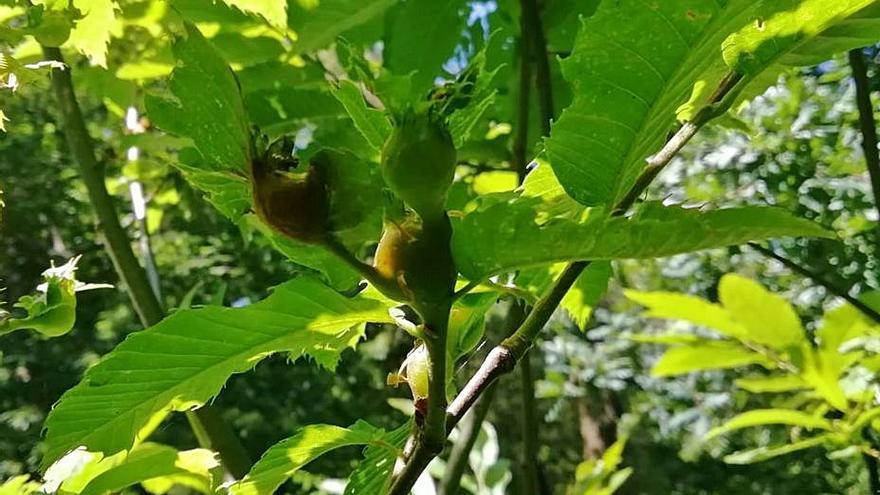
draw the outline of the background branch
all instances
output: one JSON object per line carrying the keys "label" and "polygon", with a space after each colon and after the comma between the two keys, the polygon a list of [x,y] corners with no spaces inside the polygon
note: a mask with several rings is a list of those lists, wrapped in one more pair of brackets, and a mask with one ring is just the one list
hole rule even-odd
{"label": "background branch", "polygon": [[531,44],[531,54],[534,58],[535,68],[535,78],[540,116],[542,135],[549,136],[552,121],[554,117],[554,110],[552,86],[549,60],[545,35],[537,0],[520,0],[521,12],[521,36],[526,44]]}
{"label": "background branch", "polygon": [[832,294],[843,299],[876,322],[880,324],[880,313],[858,299],[852,296],[844,289],[825,277],[820,273],[814,271],[800,264],[756,243],[748,243],[749,247],[760,253],[781,263],[792,271],[813,280],[817,284],[823,287]]}
{"label": "background branch", "polygon": [[859,114],[860,129],[862,136],[862,146],[873,192],[875,207],[880,216],[880,151],[878,151],[878,141],[870,93],[870,87],[865,59],[861,49],[850,50],[848,55],[856,90],[856,101]]}
{"label": "background branch", "polygon": [[494,384],[488,388],[470,414],[466,416],[459,429],[458,440],[453,446],[448,459],[445,472],[439,488],[439,493],[443,495],[456,495],[459,491],[461,479],[469,462],[469,456],[478,438],[483,423],[490,409],[495,390]]}
{"label": "background branch", "polygon": [[[52,86],[57,102],[66,141],[73,159],[79,167],[80,175],[86,187],[90,203],[96,217],[98,230],[105,239],[105,248],[130,297],[133,306],[142,324],[147,327],[157,324],[165,316],[161,304],[154,294],[145,272],[136,258],[127,233],[122,226],[112,198],[106,188],[103,165],[96,158],[92,139],[88,132],[74,89],[69,69],[52,69]],[[186,415],[201,446],[218,452],[225,467],[236,478],[244,477],[252,464],[247,451],[213,406],[206,405],[194,411],[188,411]],[[64,63],[63,56],[58,48],[42,47],[46,58]]]}

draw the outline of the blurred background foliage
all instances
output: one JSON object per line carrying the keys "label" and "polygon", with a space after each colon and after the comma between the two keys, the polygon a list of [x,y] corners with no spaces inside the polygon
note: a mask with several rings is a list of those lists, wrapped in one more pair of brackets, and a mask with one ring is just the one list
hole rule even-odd
{"label": "blurred background foliage", "polygon": [[[126,226],[145,260],[153,257],[163,303],[170,309],[214,302],[243,306],[300,270],[246,225],[235,225],[210,206],[169,164],[181,144],[151,131],[142,100],[173,67],[169,33],[180,32],[183,20],[197,23],[237,72],[250,118],[273,135],[297,131],[303,150],[322,142],[360,150],[366,145],[324,83],[324,67],[393,87],[395,80],[380,78],[384,67],[406,72],[406,63],[442,64],[450,81],[485,47],[487,70],[494,70],[498,94],[460,151],[459,179],[450,201],[479,192],[511,189],[517,180],[511,157],[517,93],[518,3],[511,0],[459,2],[447,15],[443,36],[428,40],[407,31],[407,17],[419,14],[393,2],[376,2],[378,14],[365,13],[355,1],[335,0],[347,24],[320,10],[325,2],[290,1],[289,28],[303,36],[294,40],[236,10],[208,0],[119,1],[105,62],[90,53],[69,59],[92,135],[107,166],[107,181]],[[730,271],[753,278],[793,303],[810,331],[824,311],[840,302],[821,287],[747,247],[706,251],[659,260],[616,262],[610,289],[582,329],[564,313],[557,314],[532,358],[537,373],[541,484],[556,493],[575,493],[584,473],[625,433],[622,465],[633,469],[618,492],[648,494],[865,493],[868,478],[859,457],[830,459],[822,449],[809,449],[747,467],[723,463],[723,453],[776,435],[766,427],[727,437],[725,448],[703,442],[704,433],[741,410],[769,406],[771,399],[741,391],[734,384],[735,372],[712,371],[659,380],[648,373],[662,351],[658,346],[636,344],[622,337],[667,325],[638,317],[639,309],[621,295],[624,288],[685,292],[715,301],[719,278]],[[788,71],[762,96],[699,134],[650,191],[656,199],[712,205],[776,204],[834,230],[844,239],[774,242],[773,249],[827,277],[854,295],[880,289],[880,224],[861,150],[853,82],[845,56],[806,70]],[[0,135],[0,189],[5,203],[0,220],[0,282],[6,302],[31,292],[48,264],[82,254],[79,279],[116,284],[115,273],[96,236],[88,200],[59,129],[53,101],[44,81],[36,80],[3,97],[7,132]],[[216,402],[254,457],[301,425],[319,422],[346,425],[360,418],[389,429],[403,422],[407,391],[386,386],[386,375],[398,368],[410,345],[400,332],[372,327],[360,353],[346,352],[336,374],[321,373],[312,363],[269,358],[251,373],[234,376]],[[82,293],[74,332],[52,341],[24,331],[0,339],[0,479],[38,471],[42,421],[62,392],[77,383],[84,370],[140,326],[123,292],[119,289]],[[518,493],[522,444],[520,383],[512,377],[500,382],[462,487],[480,493]],[[595,10],[596,0],[545,0],[542,13],[551,53],[562,58],[570,52],[579,19]],[[334,479],[349,471],[360,451],[348,449],[313,463],[284,489],[292,493],[334,493]],[[162,426],[155,440],[186,449],[197,444],[180,414]],[[36,42],[0,37],[0,46],[22,63],[40,60]],[[405,42],[436,43],[439,59],[414,61],[390,49]],[[556,109],[564,108],[571,97],[554,56],[550,66]],[[131,184],[141,184],[148,208],[145,226],[134,217]],[[533,96],[528,143],[532,152],[539,150],[539,112]],[[880,87],[877,49],[865,49],[872,89]],[[504,312],[498,308],[488,319],[487,341],[502,332]],[[321,36],[343,38],[333,48],[310,55]],[[462,381],[483,355],[479,352],[456,371]],[[0,19],[12,18],[7,7],[0,3]]]}

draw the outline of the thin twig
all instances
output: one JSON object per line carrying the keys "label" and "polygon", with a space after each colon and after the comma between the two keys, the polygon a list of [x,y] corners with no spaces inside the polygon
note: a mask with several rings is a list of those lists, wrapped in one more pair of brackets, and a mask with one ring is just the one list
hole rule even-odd
{"label": "thin twig", "polygon": [[766,256],[778,261],[788,268],[795,272],[812,280],[832,294],[843,299],[863,313],[875,322],[880,323],[880,312],[874,309],[860,300],[848,294],[848,292],[826,278],[821,274],[769,249],[762,246],[756,243],[749,243],[748,246]]}
{"label": "thin twig", "polygon": [[[143,325],[147,327],[157,324],[165,315],[160,303],[153,291],[146,274],[135,256],[130,239],[121,224],[112,198],[106,188],[103,165],[96,159],[93,140],[88,132],[74,89],[69,69],[52,69],[52,85],[57,101],[67,145],[77,165],[97,220],[97,227],[105,239],[105,247]],[[246,450],[229,426],[224,423],[218,411],[212,405],[206,405],[194,411],[188,411],[186,415],[195,434],[202,446],[217,451],[226,469],[237,478],[243,477],[248,471],[252,463]],[[60,49],[52,47],[42,47],[46,58],[64,63]]]}

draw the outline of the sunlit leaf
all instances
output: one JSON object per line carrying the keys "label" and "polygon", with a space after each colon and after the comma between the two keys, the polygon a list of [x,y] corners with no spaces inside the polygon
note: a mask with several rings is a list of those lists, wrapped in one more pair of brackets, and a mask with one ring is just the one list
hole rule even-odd
{"label": "sunlit leaf", "polygon": [[139,433],[157,413],[187,410],[202,404],[218,393],[231,374],[247,371],[269,354],[285,351],[292,360],[307,354],[325,367],[332,368],[343,350],[355,344],[362,334],[364,321],[389,322],[388,309],[385,302],[363,296],[350,300],[310,278],[301,277],[277,287],[267,299],[248,307],[234,308],[209,307],[178,311],[150,329],[133,334],[95,366],[89,369],[81,383],[64,394],[46,421],[48,450],[42,462],[47,465],[78,446],[109,455],[132,447],[140,438]]}
{"label": "sunlit leaf", "polygon": [[412,421],[407,421],[398,428],[387,433],[381,439],[384,445],[370,445],[365,450],[363,458],[349,477],[345,491],[345,495],[385,495],[390,484],[392,471],[399,456],[398,451],[401,451],[412,429]]}
{"label": "sunlit leaf", "polygon": [[808,388],[808,384],[803,379],[796,375],[781,375],[773,376],[736,379],[735,383],[738,387],[753,393],[777,393],[793,391]]}
{"label": "sunlit leaf", "polygon": [[60,480],[47,480],[47,484],[60,482],[60,493],[75,493],[81,495],[100,495],[111,492],[115,493],[139,483],[158,478],[172,480],[179,484],[184,485],[203,493],[211,493],[213,482],[212,470],[220,465],[215,453],[205,449],[196,449],[180,452],[169,446],[152,443],[141,443],[129,452],[122,452],[109,457],[94,456],[91,461],[80,467],[75,474]]}
{"label": "sunlit leaf", "polygon": [[716,247],[741,244],[753,240],[790,236],[813,236],[825,237],[830,234],[817,225],[796,217],[781,209],[765,207],[745,207],[704,211],[673,206],[665,207],[652,203],[645,206],[640,213],[631,218],[608,218],[601,210],[591,210],[577,218],[548,216],[543,202],[536,198],[502,196],[498,198],[487,198],[477,210],[453,218],[453,250],[458,267],[465,276],[473,280],[479,280],[495,274],[516,269],[574,260],[601,260],[660,257]]}
{"label": "sunlit leaf", "polygon": [[707,433],[706,438],[710,439],[738,429],[767,425],[777,425],[798,426],[810,429],[832,430],[833,426],[829,420],[796,410],[788,409],[761,409],[746,412],[738,415],[718,427],[714,428]]}
{"label": "sunlit leaf", "polygon": [[831,435],[822,435],[798,441],[790,444],[768,447],[761,447],[754,449],[738,452],[725,456],[724,461],[729,464],[750,464],[762,461],[801,450],[818,446],[831,440]]}
{"label": "sunlit leaf", "polygon": [[[334,41],[336,37],[350,30],[366,23],[380,16],[398,0],[322,0],[318,2],[289,2],[288,25],[297,33],[297,39],[294,45],[294,50],[298,53],[310,53],[325,47]],[[311,4],[306,9],[305,4]]]}
{"label": "sunlit leaf", "polygon": [[80,12],[82,17],[76,20],[67,43],[89,58],[91,64],[107,67],[107,51],[111,36],[111,31],[114,27],[116,20],[116,13],[118,6],[114,0],[73,0],[73,4]]}
{"label": "sunlit leaf", "polygon": [[287,0],[222,0],[230,5],[238,8],[245,12],[257,14],[265,19],[270,25],[280,28],[284,28],[287,24],[287,16],[286,12],[287,4]]}
{"label": "sunlit leaf", "polygon": [[756,281],[734,274],[726,274],[721,280],[718,287],[719,298],[726,311],[748,330],[748,338],[753,341],[763,343],[778,349],[783,349],[791,345],[796,345],[805,342],[805,334],[799,318],[790,304],[781,297],[768,291]]}
{"label": "sunlit leaf", "polygon": [[771,362],[762,355],[738,345],[724,342],[712,342],[692,345],[678,346],[668,349],[654,366],[651,371],[652,375],[657,377],[677,375],[699,371],[734,368],[754,364],[769,366]]}
{"label": "sunlit leaf", "polygon": [[396,454],[395,449],[384,443],[385,432],[361,421],[349,428],[327,425],[309,425],[298,430],[292,437],[285,439],[269,448],[241,481],[232,485],[229,492],[233,495],[257,495],[272,493],[293,474],[306,464],[332,450],[346,446],[361,445],[370,445],[388,449]]}

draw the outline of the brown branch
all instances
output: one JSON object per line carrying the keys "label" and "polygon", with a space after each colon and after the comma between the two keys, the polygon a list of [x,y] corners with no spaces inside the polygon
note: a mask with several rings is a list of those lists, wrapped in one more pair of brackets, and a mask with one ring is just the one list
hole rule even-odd
{"label": "brown branch", "polygon": [[[66,141],[72,156],[78,167],[97,221],[97,228],[105,240],[105,248],[120,278],[143,325],[148,327],[156,324],[164,318],[164,312],[159,301],[154,293],[144,270],[135,256],[130,239],[121,224],[113,199],[106,188],[103,164],[96,159],[93,140],[88,132],[74,89],[69,70],[52,69],[52,87],[56,97]],[[192,428],[202,446],[218,452],[225,467],[233,476],[240,478],[246,474],[252,463],[246,450],[228,425],[224,423],[219,413],[213,406],[207,405],[186,414]],[[64,63],[60,49],[52,47],[42,47],[46,58]]]}

